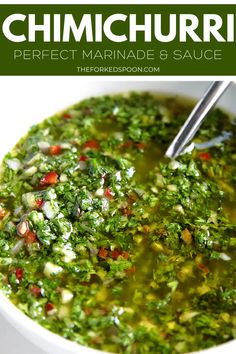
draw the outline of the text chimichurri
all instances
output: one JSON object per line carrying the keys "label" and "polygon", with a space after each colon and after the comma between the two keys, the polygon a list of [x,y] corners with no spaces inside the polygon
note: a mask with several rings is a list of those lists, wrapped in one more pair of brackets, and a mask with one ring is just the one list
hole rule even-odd
{"label": "text chimichurri", "polygon": [[[129,95],[106,96],[88,99],[32,128],[28,134],[4,158],[0,180],[0,277],[3,291],[24,313],[43,326],[75,342],[110,352],[139,354],[146,353],[183,353],[213,346],[236,337],[236,145],[236,123],[220,110],[213,111],[195,139],[197,148],[173,161],[163,158],[166,148],[191,110],[191,105],[171,98],[159,99],[149,94],[133,93]],[[203,148],[202,143],[223,135],[229,138],[215,140],[217,144],[210,148]]]}

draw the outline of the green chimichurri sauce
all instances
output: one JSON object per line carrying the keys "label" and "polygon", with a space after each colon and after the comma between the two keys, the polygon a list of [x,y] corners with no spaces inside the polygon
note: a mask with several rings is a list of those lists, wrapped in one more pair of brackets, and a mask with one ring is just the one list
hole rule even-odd
{"label": "green chimichurri sauce", "polygon": [[236,150],[235,143],[236,123],[220,110],[212,111],[195,140],[199,145],[229,131],[232,136],[208,149],[195,149],[173,161],[164,158],[164,152],[191,110],[191,104],[168,98],[159,99],[149,94],[133,93],[129,95],[107,96],[88,99],[32,128],[29,132],[3,160],[0,183],[0,277],[3,291],[24,313],[43,326],[75,342],[103,350],[119,353],[183,353],[213,346],[236,337]]}

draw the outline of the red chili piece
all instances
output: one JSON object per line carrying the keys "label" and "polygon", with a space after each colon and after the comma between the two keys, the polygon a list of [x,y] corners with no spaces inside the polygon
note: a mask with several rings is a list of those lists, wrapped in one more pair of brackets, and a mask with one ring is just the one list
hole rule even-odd
{"label": "red chili piece", "polygon": [[122,211],[123,215],[128,216],[132,214],[132,209],[131,211],[130,207],[126,207],[122,209],[121,208],[121,213]]}
{"label": "red chili piece", "polygon": [[202,160],[207,161],[211,160],[212,157],[211,157],[210,153],[206,152],[201,152],[203,153],[199,153],[199,158]]}
{"label": "red chili piece", "polygon": [[122,257],[126,259],[130,258],[129,257],[129,253],[125,251],[122,252]]}
{"label": "red chili piece", "polygon": [[124,257],[122,258],[128,259],[129,257],[129,256],[128,252],[120,250],[121,249],[115,249],[113,252],[112,250],[111,257],[116,260],[119,256]]}
{"label": "red chili piece", "polygon": [[122,255],[122,251],[118,249],[116,249],[112,251],[111,255],[112,259],[116,259],[115,260],[120,256]]}
{"label": "red chili piece", "polygon": [[88,157],[85,155],[81,155],[79,159],[79,161],[84,161],[88,160]]}
{"label": "red chili piece", "polygon": [[135,144],[138,149],[144,149],[146,145],[145,143],[141,142],[139,143],[137,143]]}
{"label": "red chili piece", "polygon": [[71,119],[72,118],[70,114],[66,113],[64,113],[62,117],[64,118],[62,119]]}
{"label": "red chili piece", "polygon": [[37,241],[37,237],[35,233],[29,230],[24,236],[25,242],[27,244],[31,244]]}
{"label": "red chili piece", "polygon": [[110,188],[106,188],[104,193],[106,197],[110,199],[110,200],[113,199],[113,195],[111,189]]}
{"label": "red chili piece", "polygon": [[47,313],[48,312],[54,309],[54,305],[52,303],[48,303],[45,305],[45,309]]}
{"label": "red chili piece", "polygon": [[125,270],[126,273],[131,274],[136,272],[136,267],[132,267],[130,268]]}
{"label": "red chili piece", "polygon": [[210,272],[207,266],[201,263],[200,263],[196,265],[198,266],[197,267],[201,270],[206,274],[208,274]]}
{"label": "red chili piece", "polygon": [[88,141],[84,143],[83,148],[86,149],[86,148],[91,149],[99,149],[100,145],[99,144],[96,140],[88,140]]}
{"label": "red chili piece", "polygon": [[108,255],[108,250],[104,248],[100,248],[99,253],[98,251],[98,255],[101,259],[102,258],[106,259]]}
{"label": "red chili piece", "polygon": [[41,295],[41,288],[35,285],[33,285],[30,290],[33,296],[38,297]]}
{"label": "red chili piece", "polygon": [[23,279],[24,274],[24,270],[21,268],[17,268],[15,271],[16,278],[20,281]]}
{"label": "red chili piece", "polygon": [[59,155],[61,153],[62,149],[60,145],[53,145],[55,146],[51,146],[49,150],[49,154],[54,156],[55,155]]}
{"label": "red chili piece", "polygon": [[129,140],[125,142],[121,145],[121,148],[125,148],[124,149],[128,148],[132,148],[133,146],[133,142],[130,140]]}
{"label": "red chili piece", "polygon": [[37,199],[36,202],[37,207],[40,208],[41,208],[44,202],[44,200],[42,199]]}
{"label": "red chili piece", "polygon": [[58,174],[54,171],[52,171],[48,173],[43,177],[41,178],[40,182],[40,186],[43,186],[55,184],[58,182]]}

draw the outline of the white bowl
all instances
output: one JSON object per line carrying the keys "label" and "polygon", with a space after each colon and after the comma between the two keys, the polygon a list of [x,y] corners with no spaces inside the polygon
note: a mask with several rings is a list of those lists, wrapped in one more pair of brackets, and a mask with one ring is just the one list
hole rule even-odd
{"label": "white bowl", "polygon": [[[16,143],[19,138],[27,132],[29,126],[40,121],[58,111],[86,97],[133,90],[161,92],[171,95],[183,95],[197,99],[201,96],[208,84],[207,82],[119,82],[104,81],[102,82],[87,80],[82,80],[76,77],[13,77],[9,78],[1,78],[1,85],[0,89],[1,105],[0,154],[0,160],[8,150]],[[47,353],[52,354],[86,354],[105,353],[78,345],[43,328],[29,318],[20,311],[0,292],[0,312],[20,333]],[[236,85],[232,85],[228,90],[218,104],[228,111],[236,114]],[[224,344],[203,351],[199,351],[198,354],[236,353],[236,339]]]}

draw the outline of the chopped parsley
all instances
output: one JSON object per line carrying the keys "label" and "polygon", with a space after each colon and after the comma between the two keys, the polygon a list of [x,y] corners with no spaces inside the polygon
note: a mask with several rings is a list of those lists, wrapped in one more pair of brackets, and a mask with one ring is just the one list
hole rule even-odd
{"label": "chopped parsley", "polygon": [[210,148],[201,150],[195,149],[173,161],[164,158],[164,152],[191,110],[191,103],[171,98],[159,98],[147,93],[132,93],[128,95],[105,96],[87,99],[31,128],[29,132],[3,160],[0,178],[0,279],[2,291],[27,315],[46,328],[80,344],[111,352],[128,354],[159,353],[167,354],[182,353],[204,349],[236,338],[236,177],[235,121],[221,110],[216,110],[211,113],[195,139],[197,146],[220,135],[227,130],[231,132],[230,138]]}

